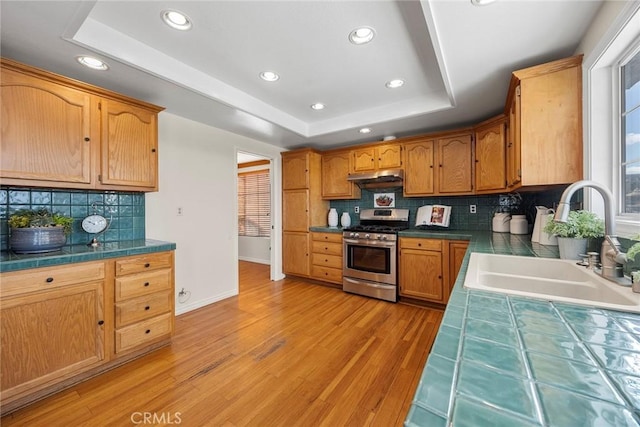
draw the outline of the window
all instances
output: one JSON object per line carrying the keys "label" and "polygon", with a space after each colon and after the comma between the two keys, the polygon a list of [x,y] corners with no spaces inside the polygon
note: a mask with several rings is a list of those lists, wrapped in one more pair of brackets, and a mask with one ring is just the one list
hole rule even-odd
{"label": "window", "polygon": [[640,51],[636,51],[631,57],[621,68],[621,145],[620,157],[621,175],[620,186],[621,214],[640,214]]}
{"label": "window", "polygon": [[268,170],[261,170],[257,171],[238,173],[238,227],[240,236],[261,237],[269,237],[271,228],[271,218],[270,175]]}

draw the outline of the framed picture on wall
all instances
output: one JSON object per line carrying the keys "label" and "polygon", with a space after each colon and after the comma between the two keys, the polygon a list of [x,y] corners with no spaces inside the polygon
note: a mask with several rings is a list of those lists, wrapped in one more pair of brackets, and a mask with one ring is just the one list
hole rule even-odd
{"label": "framed picture on wall", "polygon": [[395,207],[395,193],[374,193],[374,208],[391,207]]}

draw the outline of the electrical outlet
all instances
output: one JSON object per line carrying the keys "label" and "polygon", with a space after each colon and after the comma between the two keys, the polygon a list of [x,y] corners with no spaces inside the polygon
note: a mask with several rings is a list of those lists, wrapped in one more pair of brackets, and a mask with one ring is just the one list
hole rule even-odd
{"label": "electrical outlet", "polygon": [[185,289],[183,288],[182,288],[179,293],[178,295],[180,296],[184,296],[186,293]]}
{"label": "electrical outlet", "polygon": [[359,206],[355,206],[354,209],[354,213],[358,214],[359,212],[360,214],[360,210]]}
{"label": "electrical outlet", "polygon": [[177,216],[182,216],[183,214],[183,209],[182,207],[178,207],[176,212]]}
{"label": "electrical outlet", "polygon": [[474,204],[469,206],[470,210],[471,215],[476,213],[476,205]]}

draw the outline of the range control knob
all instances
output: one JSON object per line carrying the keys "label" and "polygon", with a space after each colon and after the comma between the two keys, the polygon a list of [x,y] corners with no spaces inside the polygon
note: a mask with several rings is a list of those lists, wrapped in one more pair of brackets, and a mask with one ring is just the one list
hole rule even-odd
{"label": "range control knob", "polygon": [[387,238],[387,235],[380,235],[380,239],[383,240],[387,240],[388,236]]}
{"label": "range control knob", "polygon": [[365,234],[364,238],[366,239],[370,239],[370,234],[366,233],[368,234]]}
{"label": "range control knob", "polygon": [[358,238],[360,237],[359,234],[360,233],[355,233],[353,237],[357,239]]}

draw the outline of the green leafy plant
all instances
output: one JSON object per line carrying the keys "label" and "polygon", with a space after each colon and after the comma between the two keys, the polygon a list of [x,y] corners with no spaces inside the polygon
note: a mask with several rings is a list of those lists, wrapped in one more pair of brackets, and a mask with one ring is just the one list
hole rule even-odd
{"label": "green leafy plant", "polygon": [[639,242],[634,243],[627,251],[627,258],[631,260],[635,260],[636,256],[640,253],[640,234],[639,234],[635,236],[631,239]]}
{"label": "green leafy plant", "polygon": [[57,213],[53,213],[45,208],[40,208],[35,210],[23,209],[17,211],[9,217],[8,222],[9,226],[13,228],[49,227],[59,226],[64,227],[64,231],[67,236],[71,233],[73,218]]}
{"label": "green leafy plant", "polygon": [[592,212],[581,210],[570,212],[566,223],[560,223],[550,219],[544,227],[544,231],[559,237],[582,238],[594,238],[603,237],[605,229],[604,225],[604,221]]}

